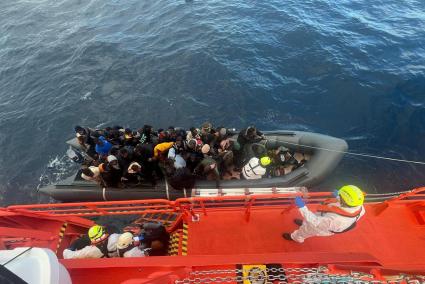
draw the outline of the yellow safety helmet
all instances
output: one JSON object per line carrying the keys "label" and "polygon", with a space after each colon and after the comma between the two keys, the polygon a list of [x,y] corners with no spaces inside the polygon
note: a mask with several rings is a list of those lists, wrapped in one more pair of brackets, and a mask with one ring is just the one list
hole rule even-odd
{"label": "yellow safety helmet", "polygon": [[352,207],[361,206],[364,202],[364,195],[360,188],[356,186],[352,185],[348,185],[341,187],[338,192],[338,194],[343,201],[349,206]]}
{"label": "yellow safety helmet", "polygon": [[107,237],[107,233],[105,228],[103,226],[97,225],[95,225],[91,227],[88,232],[88,235],[90,239],[93,244],[98,243],[102,241]]}
{"label": "yellow safety helmet", "polygon": [[263,156],[260,160],[260,164],[263,166],[268,166],[271,162],[271,161],[270,157],[266,156],[264,158]]}

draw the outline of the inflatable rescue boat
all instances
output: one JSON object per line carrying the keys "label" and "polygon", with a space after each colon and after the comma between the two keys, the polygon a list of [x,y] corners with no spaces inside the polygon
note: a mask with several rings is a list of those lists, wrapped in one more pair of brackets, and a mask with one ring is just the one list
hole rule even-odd
{"label": "inflatable rescue boat", "polygon": [[[220,195],[257,194],[287,192],[287,187],[309,187],[317,184],[323,180],[333,171],[340,161],[348,147],[346,141],[333,137],[316,133],[296,131],[263,131],[265,139],[257,143],[267,151],[276,149],[282,146],[287,148],[294,153],[296,158],[304,163],[295,169],[288,167],[284,175],[254,180],[234,179],[220,180],[220,189],[216,188],[215,181],[209,180],[197,180],[194,188],[190,190],[176,190],[164,179],[157,182],[156,187],[148,182],[139,184],[135,187],[119,188],[113,188],[101,187],[97,184],[81,178],[81,172],[76,173],[70,177],[56,184],[40,188],[39,191],[57,200],[66,202],[81,201],[96,201],[131,200],[161,198],[171,200],[184,197]],[[75,139],[66,142],[75,148],[80,147]],[[236,139],[238,135],[234,135],[232,139]]]}

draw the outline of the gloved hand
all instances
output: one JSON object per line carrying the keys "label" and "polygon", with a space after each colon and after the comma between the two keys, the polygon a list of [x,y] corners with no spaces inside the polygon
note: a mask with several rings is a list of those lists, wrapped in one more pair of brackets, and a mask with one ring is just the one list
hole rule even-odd
{"label": "gloved hand", "polygon": [[145,238],[144,233],[141,234],[137,236],[133,237],[133,240],[136,242],[143,242]]}
{"label": "gloved hand", "polygon": [[336,199],[339,195],[339,190],[335,189],[333,192],[333,195]]}
{"label": "gloved hand", "polygon": [[297,196],[295,199],[295,203],[298,208],[301,208],[305,206],[305,203],[301,197]]}

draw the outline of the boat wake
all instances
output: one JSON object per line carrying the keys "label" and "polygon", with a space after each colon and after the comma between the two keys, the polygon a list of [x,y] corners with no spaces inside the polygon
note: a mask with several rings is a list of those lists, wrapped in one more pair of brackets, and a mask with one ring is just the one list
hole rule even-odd
{"label": "boat wake", "polygon": [[61,156],[57,156],[49,160],[43,172],[39,178],[39,183],[37,186],[37,190],[42,187],[56,183],[61,180],[62,180],[74,172],[79,167],[75,163],[71,161],[67,155],[63,155]]}

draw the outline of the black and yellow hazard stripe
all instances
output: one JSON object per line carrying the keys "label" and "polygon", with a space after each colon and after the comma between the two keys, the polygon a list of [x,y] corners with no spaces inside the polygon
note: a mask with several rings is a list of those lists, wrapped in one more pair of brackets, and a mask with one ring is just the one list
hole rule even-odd
{"label": "black and yellow hazard stripe", "polygon": [[187,255],[188,236],[188,225],[185,223],[183,223],[183,229],[181,245],[181,255]]}
{"label": "black and yellow hazard stripe", "polygon": [[179,241],[181,237],[182,233],[182,230],[178,230],[172,234],[170,238],[170,242],[168,251],[168,255],[178,255]]}
{"label": "black and yellow hazard stripe", "polygon": [[63,239],[68,223],[66,221],[61,227],[59,232],[59,236],[57,245],[56,250],[55,252],[57,253]]}

